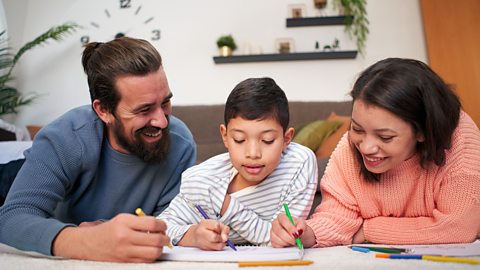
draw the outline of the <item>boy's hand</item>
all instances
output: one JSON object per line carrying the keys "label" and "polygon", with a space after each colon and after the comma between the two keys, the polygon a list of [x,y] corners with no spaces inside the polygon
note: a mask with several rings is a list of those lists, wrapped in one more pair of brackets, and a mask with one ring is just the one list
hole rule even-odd
{"label": "boy's hand", "polygon": [[193,225],[190,228],[179,242],[178,245],[183,246],[190,246],[197,247],[203,250],[221,250],[225,247],[229,232],[229,227],[215,220],[207,219],[209,220],[202,220],[199,224]]}
{"label": "boy's hand", "polygon": [[286,213],[280,213],[277,217],[272,223],[271,236],[271,240],[272,246],[277,248],[281,247],[296,246],[295,238],[299,236],[302,243],[305,248],[312,247],[315,243],[315,236],[312,229],[308,227],[304,220],[292,217],[295,224],[294,226],[285,214]]}

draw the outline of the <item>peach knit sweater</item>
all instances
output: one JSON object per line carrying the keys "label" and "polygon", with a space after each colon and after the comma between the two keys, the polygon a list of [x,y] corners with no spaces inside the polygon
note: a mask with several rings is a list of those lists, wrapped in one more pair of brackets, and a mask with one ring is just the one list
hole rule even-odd
{"label": "peach knit sweater", "polygon": [[373,243],[396,244],[427,244],[473,242],[480,233],[480,131],[470,117],[462,111],[460,117],[459,125],[454,132],[451,149],[447,150],[445,166],[439,167],[434,164],[425,170],[419,164],[419,156],[412,157],[382,175],[379,182],[374,183],[366,182],[359,174],[359,167],[349,146],[348,136],[345,134],[334,151],[321,181],[322,201],[306,224],[315,232],[317,247],[351,244],[353,236],[363,224],[365,239]]}

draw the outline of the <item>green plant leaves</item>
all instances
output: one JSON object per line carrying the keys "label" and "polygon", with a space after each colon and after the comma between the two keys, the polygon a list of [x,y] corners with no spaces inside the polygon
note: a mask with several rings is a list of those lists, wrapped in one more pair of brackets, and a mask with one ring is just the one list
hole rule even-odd
{"label": "green plant leaves", "polygon": [[14,79],[11,75],[13,69],[23,54],[34,47],[44,44],[49,40],[53,39],[58,41],[67,35],[75,31],[79,26],[74,23],[65,23],[51,28],[33,40],[22,46],[16,54],[11,53],[4,36],[6,31],[0,32],[0,112],[0,116],[6,114],[13,113],[17,113],[17,108],[31,103],[39,95],[32,93],[25,95],[23,94],[15,88],[6,84]]}

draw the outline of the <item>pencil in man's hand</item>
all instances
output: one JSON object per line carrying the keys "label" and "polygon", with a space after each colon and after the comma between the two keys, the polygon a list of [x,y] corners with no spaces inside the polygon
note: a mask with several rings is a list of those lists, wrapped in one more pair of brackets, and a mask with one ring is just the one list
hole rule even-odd
{"label": "pencil in man's hand", "polygon": [[135,211],[136,215],[139,216],[146,216],[146,215],[141,208],[137,208]]}
{"label": "pencil in man's hand", "polygon": [[[146,216],[146,215],[141,208],[137,208],[135,211],[136,215],[141,217],[142,216]],[[167,246],[171,249],[173,249],[173,244],[172,246],[171,242],[168,242]]]}

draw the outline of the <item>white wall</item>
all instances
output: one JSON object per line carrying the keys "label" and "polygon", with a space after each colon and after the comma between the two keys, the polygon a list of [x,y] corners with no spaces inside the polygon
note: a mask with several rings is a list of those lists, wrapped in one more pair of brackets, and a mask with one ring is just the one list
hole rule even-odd
{"label": "white wall", "polygon": [[[171,89],[174,94],[173,105],[212,104],[223,103],[231,89],[240,81],[248,77],[271,76],[284,89],[290,100],[344,100],[357,74],[370,64],[387,57],[407,57],[427,61],[420,9],[418,0],[368,0],[367,8],[370,27],[365,56],[350,60],[324,60],[229,64],[215,65],[211,57],[218,54],[215,42],[220,35],[232,33],[240,48],[234,53],[242,54],[248,42],[254,51],[273,52],[275,39],[289,37],[294,39],[296,51],[313,51],[316,40],[322,46],[338,38],[342,50],[355,50],[355,43],[349,39],[342,26],[320,26],[297,28],[285,28],[289,4],[304,3],[307,8],[307,16],[314,16],[316,11],[311,0],[213,0],[207,1],[185,0],[169,1],[147,0],[132,0],[132,6],[143,5],[138,17],[120,13],[117,0],[41,0],[3,0],[11,36],[21,37],[14,46],[18,47],[52,26],[68,21],[74,21],[86,27],[58,43],[52,42],[46,46],[28,52],[16,68],[17,86],[24,92],[34,91],[43,95],[34,104],[23,109],[16,119],[17,125],[36,124],[44,125],[71,108],[90,103],[86,80],[80,61],[82,49],[79,40],[82,35],[88,34],[95,38],[106,39],[118,32],[131,28],[132,35],[147,36],[150,26],[161,29],[162,39],[154,44],[162,54]],[[151,16],[156,18],[146,27],[137,27],[136,23]],[[88,29],[91,20],[101,24],[99,29]],[[329,15],[335,14],[330,4],[325,13]],[[103,9],[109,9],[111,16],[107,20]]]}

